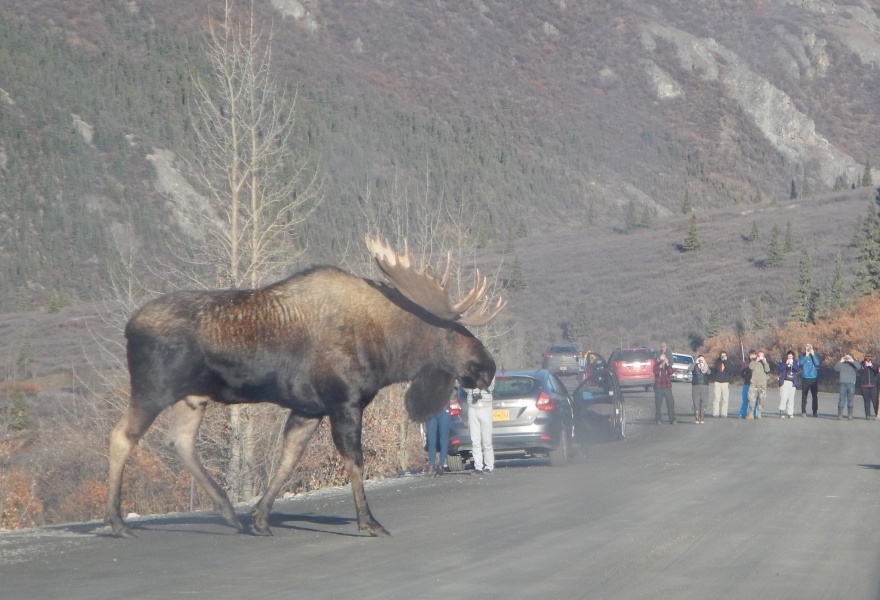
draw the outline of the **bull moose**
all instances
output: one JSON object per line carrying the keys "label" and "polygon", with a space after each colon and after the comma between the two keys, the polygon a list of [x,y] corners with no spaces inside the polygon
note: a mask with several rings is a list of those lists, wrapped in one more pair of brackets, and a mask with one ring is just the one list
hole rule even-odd
{"label": "bull moose", "polygon": [[486,278],[476,271],[474,287],[455,304],[449,297],[449,258],[442,276],[415,265],[407,249],[400,255],[379,238],[366,236],[366,246],[388,283],[361,278],[334,267],[314,267],[259,289],[173,292],[148,302],[133,314],[125,328],[131,389],[129,406],[110,434],[106,519],[116,536],[133,537],[121,514],[121,488],[125,463],[130,452],[162,410],[171,407],[171,423],[165,440],[198,483],[204,488],[224,521],[241,532],[243,528],[226,493],[205,470],[195,452],[196,437],[208,400],[225,404],[270,402],[288,409],[280,464],[253,512],[253,529],[257,534],[269,535],[268,516],[275,499],[323,418],[329,418],[334,445],[343,459],[352,488],[359,530],[374,536],[391,535],[370,513],[363,485],[362,414],[380,389],[395,382],[411,381],[404,401],[410,419],[423,420],[437,413],[448,399],[456,376],[467,388],[488,388],[497,366],[484,345],[464,327],[487,324],[505,308],[503,299],[489,306]]}

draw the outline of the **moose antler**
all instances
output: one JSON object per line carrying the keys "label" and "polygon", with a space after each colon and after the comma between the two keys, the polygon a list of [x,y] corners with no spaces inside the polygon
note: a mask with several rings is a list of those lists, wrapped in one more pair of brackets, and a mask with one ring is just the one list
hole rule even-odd
{"label": "moose antler", "polygon": [[[416,267],[409,253],[407,245],[404,241],[404,252],[401,256],[380,238],[367,235],[365,241],[367,248],[388,282],[400,291],[405,297],[434,315],[445,320],[457,321],[465,325],[474,326],[485,325],[500,314],[507,302],[500,298],[491,311],[487,312],[488,298],[483,298],[488,286],[488,280],[476,270],[474,286],[461,300],[453,304],[449,296],[449,276],[451,257],[447,254],[446,267],[439,281],[427,273],[425,266]],[[479,308],[467,317],[461,317],[482,299]]]}

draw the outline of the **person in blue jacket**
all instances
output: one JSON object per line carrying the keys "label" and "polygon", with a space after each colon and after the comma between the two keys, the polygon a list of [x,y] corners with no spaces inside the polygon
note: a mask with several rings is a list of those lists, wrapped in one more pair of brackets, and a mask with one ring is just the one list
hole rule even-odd
{"label": "person in blue jacket", "polygon": [[800,356],[798,361],[801,366],[801,401],[802,417],[807,417],[806,406],[808,392],[812,394],[812,417],[818,417],[818,368],[821,363],[821,357],[815,353],[813,346],[806,343],[804,352]]}

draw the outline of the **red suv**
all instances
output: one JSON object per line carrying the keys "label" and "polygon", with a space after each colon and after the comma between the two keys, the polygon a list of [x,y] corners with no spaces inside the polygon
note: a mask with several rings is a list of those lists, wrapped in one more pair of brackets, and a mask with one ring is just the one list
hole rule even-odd
{"label": "red suv", "polygon": [[646,391],[651,389],[654,384],[654,378],[653,369],[655,362],[652,352],[647,348],[631,348],[629,349],[618,349],[612,352],[608,361],[612,366],[620,387],[644,387]]}

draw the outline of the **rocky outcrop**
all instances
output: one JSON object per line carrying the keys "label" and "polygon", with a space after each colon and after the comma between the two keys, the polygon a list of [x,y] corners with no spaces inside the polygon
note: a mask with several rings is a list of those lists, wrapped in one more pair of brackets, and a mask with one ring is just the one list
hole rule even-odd
{"label": "rocky outcrop", "polygon": [[[754,70],[735,53],[724,47],[712,38],[699,38],[684,31],[656,23],[648,23],[643,26],[641,42],[646,51],[653,53],[658,39],[674,45],[681,69],[698,74],[704,79],[721,83],[729,96],[736,100],[745,113],[749,115],[773,146],[791,161],[803,164],[815,164],[819,166],[818,178],[830,188],[838,176],[843,175],[847,181],[857,181],[863,169],[854,159],[836,148],[816,130],[815,122],[795,107],[788,95]],[[658,84],[657,68],[652,74],[658,97],[668,99],[678,97],[661,91],[673,88],[671,83]],[[821,65],[821,44],[814,41],[810,47],[815,49]],[[802,58],[812,65],[805,48]],[[872,177],[878,180],[879,172]],[[671,79],[675,74],[665,74]]]}

